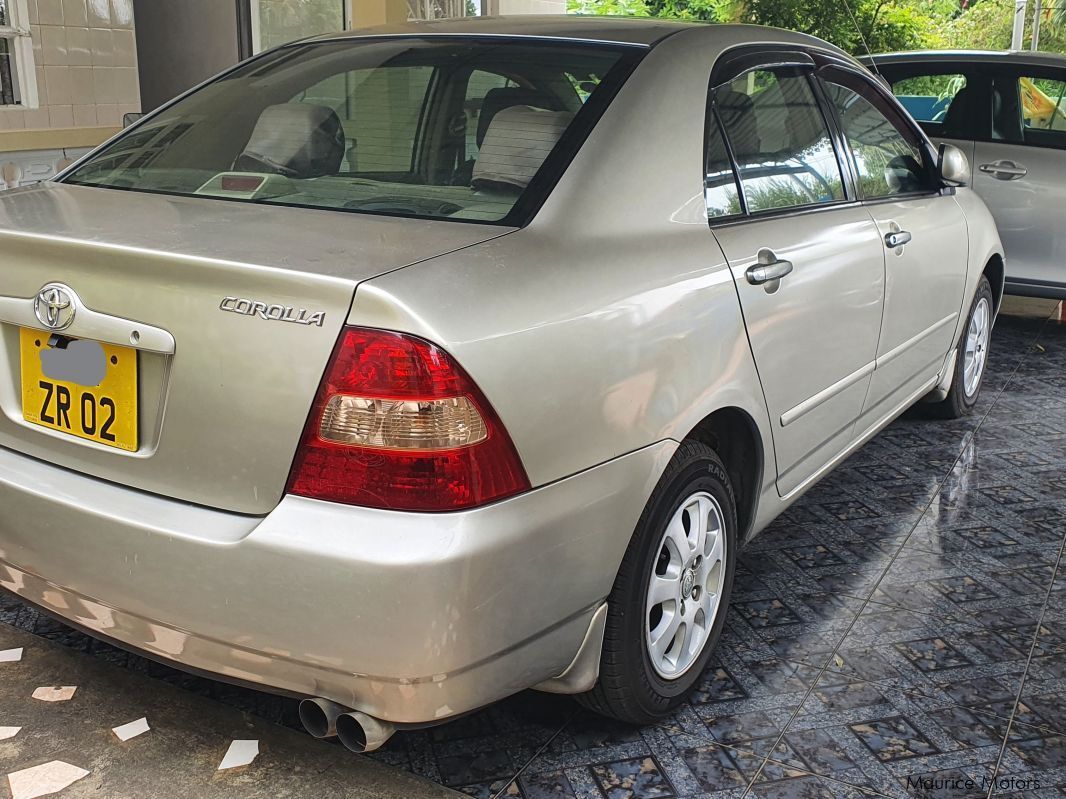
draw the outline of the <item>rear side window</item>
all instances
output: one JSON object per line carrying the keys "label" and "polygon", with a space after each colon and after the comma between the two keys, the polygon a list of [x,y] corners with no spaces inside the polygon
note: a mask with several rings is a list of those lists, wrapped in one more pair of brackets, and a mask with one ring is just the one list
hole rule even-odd
{"label": "rear side window", "polygon": [[943,73],[939,74],[925,74],[903,78],[892,82],[893,93],[912,117],[923,124],[932,135],[959,138],[973,138],[971,101],[975,96],[968,83],[967,77],[959,73]]}
{"label": "rear side window", "polygon": [[866,199],[877,199],[928,191],[936,188],[935,180],[927,163],[921,138],[903,124],[903,119],[872,88],[857,78],[849,82],[854,88],[834,82],[826,82],[826,94],[835,107],[856,168],[861,196]]}
{"label": "rear side window", "polygon": [[[843,183],[836,155],[825,120],[806,75],[793,68],[753,70],[714,91],[713,104],[737,165],[744,207],[747,212],[752,213],[828,203],[844,199]],[[721,154],[714,153],[715,139],[711,136],[707,188],[709,211],[713,217],[719,209],[733,209],[739,205],[739,198],[732,197],[728,173],[722,166]]]}
{"label": "rear side window", "polygon": [[1066,148],[1066,81],[1048,77],[1023,76],[1015,78],[995,78],[994,95],[996,102],[996,116],[994,122],[996,137],[1008,141],[1021,141],[1030,146],[1057,148]]}
{"label": "rear side window", "polygon": [[424,40],[405,37],[322,42],[285,47],[253,60],[153,116],[99,152],[63,179],[67,182],[120,189],[379,214],[518,224],[539,204],[639,58],[640,51],[626,47],[472,37],[436,37]]}

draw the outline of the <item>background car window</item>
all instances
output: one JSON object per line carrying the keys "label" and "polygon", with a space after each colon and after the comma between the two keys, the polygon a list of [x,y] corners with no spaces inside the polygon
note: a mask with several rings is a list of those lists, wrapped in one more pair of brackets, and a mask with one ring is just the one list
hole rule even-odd
{"label": "background car window", "polygon": [[715,91],[714,103],[737,162],[744,199],[748,212],[754,212],[832,202],[845,198],[839,166],[826,123],[807,77],[795,69],[754,70]]}
{"label": "background car window", "polygon": [[1002,138],[1009,141],[1021,141],[1029,145],[1066,148],[1066,81],[1048,78],[1023,76],[1013,80],[998,79],[995,85],[998,125],[1006,133]]}
{"label": "background car window", "polygon": [[867,97],[848,87],[832,82],[825,84],[827,95],[837,110],[857,171],[860,190],[864,198],[872,199],[932,190],[936,186],[932,174],[925,161],[922,144],[913,132],[897,125]]}
{"label": "background car window", "polygon": [[913,118],[925,124],[926,129],[934,135],[961,138],[973,138],[971,120],[971,101],[974,97],[965,75],[956,73],[913,75],[892,82],[892,91]]}

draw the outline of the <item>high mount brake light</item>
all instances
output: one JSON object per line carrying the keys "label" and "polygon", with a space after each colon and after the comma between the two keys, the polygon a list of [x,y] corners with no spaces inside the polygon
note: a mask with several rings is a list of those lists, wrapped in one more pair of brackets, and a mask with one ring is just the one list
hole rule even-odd
{"label": "high mount brake light", "polygon": [[406,334],[374,329],[348,327],[343,330],[319,390],[291,471],[288,492],[298,495],[354,505],[412,511],[449,511],[485,504],[531,488],[512,441],[491,406],[471,379],[447,353],[429,342]]}

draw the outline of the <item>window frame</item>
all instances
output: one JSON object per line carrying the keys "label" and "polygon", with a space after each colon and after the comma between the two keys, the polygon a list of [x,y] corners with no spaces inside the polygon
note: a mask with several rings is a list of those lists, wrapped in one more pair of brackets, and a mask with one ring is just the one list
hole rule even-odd
{"label": "window frame", "polygon": [[[835,60],[820,65],[815,76],[820,87],[827,111],[844,147],[857,199],[863,205],[892,202],[941,194],[946,190],[938,175],[939,154],[920,125],[911,117],[889,88],[858,69]],[[869,102],[902,134],[909,131],[917,142],[933,185],[929,188],[915,191],[868,198],[862,195],[859,172],[854,153],[843,126],[839,111],[830,99],[825,87],[826,83],[834,83],[855,93]],[[835,81],[829,76],[836,72],[872,94],[873,98],[845,83]]]}
{"label": "window frame", "polygon": [[15,97],[15,103],[0,103],[0,110],[30,110],[39,108],[39,100],[32,37],[28,22],[29,18],[27,0],[8,0],[7,8],[9,17],[9,25],[0,26],[0,37],[8,42],[10,57],[13,68],[13,90]]}
{"label": "window frame", "polygon": [[[816,66],[815,53],[790,44],[772,48],[761,46],[757,49],[742,45],[727,51],[721,55],[711,71],[708,90],[703,159],[704,203],[706,195],[712,123],[721,138],[728,157],[741,209],[739,213],[717,216],[708,216],[708,223],[712,227],[771,218],[828,211],[855,204],[857,197],[852,174],[841,149],[841,140],[830,116],[826,100],[815,78]],[[753,71],[768,71],[781,69],[793,69],[807,82],[833,148],[844,197],[832,201],[750,211],[744,190],[739,165],[734,148],[718,110],[717,93],[723,86]]]}

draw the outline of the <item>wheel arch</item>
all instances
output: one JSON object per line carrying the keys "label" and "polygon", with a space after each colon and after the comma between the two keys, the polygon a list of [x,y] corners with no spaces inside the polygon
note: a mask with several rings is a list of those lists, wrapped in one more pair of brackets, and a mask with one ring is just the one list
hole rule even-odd
{"label": "wheel arch", "polygon": [[725,465],[736,496],[739,540],[743,542],[749,538],[753,530],[765,461],[762,437],[755,419],[745,410],[736,406],[721,407],[707,415],[687,433],[684,438],[699,441],[713,448]]}

